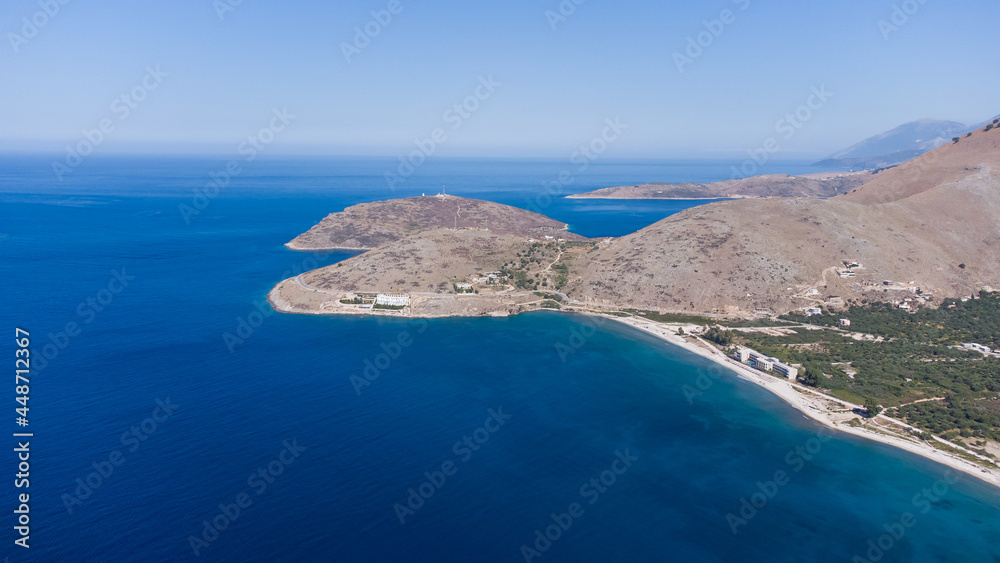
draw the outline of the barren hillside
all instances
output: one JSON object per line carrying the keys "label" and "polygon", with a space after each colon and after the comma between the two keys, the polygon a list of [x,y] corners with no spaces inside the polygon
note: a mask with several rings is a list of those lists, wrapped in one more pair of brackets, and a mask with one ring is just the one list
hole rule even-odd
{"label": "barren hillside", "polygon": [[[987,286],[1000,287],[1000,183],[994,171],[1000,170],[999,127],[947,145],[902,166],[887,171],[850,194],[829,199],[801,198],[742,199],[695,207],[622,238],[595,244],[559,229],[564,225],[540,215],[492,203],[449,197],[414,198],[360,205],[334,215],[292,243],[292,247],[377,246],[373,251],[281,283],[273,294],[288,310],[316,311],[342,292],[394,292],[418,294],[424,302],[412,310],[440,314],[475,314],[520,310],[512,302],[529,298],[532,291],[560,291],[581,302],[667,310],[741,313],[780,312],[820,305],[834,308],[858,299],[886,301],[934,299],[967,295]],[[453,283],[473,281],[483,295],[457,295]],[[497,284],[474,281],[487,271],[500,272]],[[445,228],[458,215],[460,229]],[[458,307],[450,298],[477,304]],[[542,240],[529,243],[529,233]]]}
{"label": "barren hillside", "polygon": [[[855,192],[829,200],[786,199],[730,201],[693,208],[616,241],[596,253],[580,283],[570,289],[570,295],[637,305],[702,311],[771,309],[777,312],[821,303],[827,297],[860,298],[867,292],[871,298],[889,298],[883,280],[908,282],[937,297],[969,294],[985,285],[1000,286],[1000,191],[997,180],[1000,128],[987,132],[981,130],[956,144],[949,144],[910,163],[885,172]],[[844,260],[855,260],[865,265],[853,277],[839,278],[835,268],[844,269]],[[819,294],[805,295],[813,287]]]}
{"label": "barren hillside", "polygon": [[492,202],[452,196],[438,195],[384,201],[354,205],[340,212],[330,214],[307,232],[300,235],[285,245],[294,250],[372,249],[417,233],[442,228],[463,228],[486,229],[495,234],[539,237],[549,235],[575,240],[584,238],[565,231],[565,224],[533,212]]}
{"label": "barren hillside", "polygon": [[957,142],[950,142],[926,154],[922,155],[891,170],[876,176],[872,181],[844,196],[843,199],[863,203],[881,203],[900,200],[920,192],[972,175],[982,168],[989,168],[992,174],[1000,169],[1000,129],[994,127],[989,131],[980,128]]}
{"label": "barren hillside", "polygon": [[525,238],[475,230],[436,229],[387,244],[346,261],[303,274],[302,280],[311,287],[363,292],[452,292],[451,282],[453,278],[463,281],[477,273],[499,270],[507,260],[526,245]]}

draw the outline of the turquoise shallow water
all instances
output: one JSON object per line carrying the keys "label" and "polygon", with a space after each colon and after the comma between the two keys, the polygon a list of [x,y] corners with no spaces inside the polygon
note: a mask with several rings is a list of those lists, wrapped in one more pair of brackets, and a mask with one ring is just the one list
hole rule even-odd
{"label": "turquoise shallow water", "polygon": [[[32,378],[32,550],[4,549],[11,561],[519,561],[636,561],[851,561],[882,541],[881,561],[1000,561],[1000,503],[996,490],[965,476],[952,483],[946,468],[895,449],[848,436],[819,440],[820,427],[769,394],[696,356],[625,326],[572,315],[540,313],[502,319],[446,319],[421,322],[368,318],[317,318],[274,314],[258,305],[275,282],[298,271],[347,257],[289,252],[281,245],[330,211],[380,196],[380,164],[333,162],[262,163],[186,225],[177,211],[218,162],[95,161],[67,184],[54,183],[43,168],[23,160],[0,167],[0,262],[6,323],[31,329],[36,356],[51,342],[63,346]],[[489,162],[477,167],[462,160],[425,173],[414,190],[447,183],[449,191],[513,203],[530,200],[559,163]],[[677,203],[629,206],[551,203],[552,215],[593,236],[622,234],[678,210]],[[716,179],[726,165],[703,163],[699,169],[664,163],[620,182],[604,181],[626,169],[611,165],[581,177],[580,186],[662,179]],[[70,321],[81,326],[78,336],[60,336]],[[11,457],[3,458],[3,471],[15,473]]]}

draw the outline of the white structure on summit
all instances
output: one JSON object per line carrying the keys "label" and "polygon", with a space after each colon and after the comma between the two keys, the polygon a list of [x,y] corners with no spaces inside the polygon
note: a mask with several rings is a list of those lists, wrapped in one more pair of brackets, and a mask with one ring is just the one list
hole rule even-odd
{"label": "white structure on summit", "polygon": [[376,305],[381,305],[399,307],[405,307],[409,305],[409,296],[406,294],[383,294],[379,293],[376,298]]}

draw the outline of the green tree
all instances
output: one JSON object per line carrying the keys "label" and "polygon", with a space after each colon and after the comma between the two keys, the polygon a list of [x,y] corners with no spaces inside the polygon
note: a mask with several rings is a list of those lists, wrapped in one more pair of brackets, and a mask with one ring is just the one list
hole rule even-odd
{"label": "green tree", "polygon": [[869,396],[865,399],[864,403],[864,407],[868,414],[869,418],[873,418],[877,416],[881,413],[882,407],[874,397]]}
{"label": "green tree", "polygon": [[805,367],[799,375],[799,380],[804,384],[808,386],[815,387],[819,386],[819,378],[817,373],[815,369],[811,368]]}

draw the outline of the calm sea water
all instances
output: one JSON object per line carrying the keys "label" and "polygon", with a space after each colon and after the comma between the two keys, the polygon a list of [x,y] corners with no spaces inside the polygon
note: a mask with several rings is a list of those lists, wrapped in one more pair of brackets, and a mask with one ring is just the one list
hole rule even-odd
{"label": "calm sea water", "polygon": [[[31,550],[13,546],[14,455],[3,456],[6,547],[10,561],[845,561],[1000,561],[1000,500],[995,489],[904,452],[847,436],[817,437],[821,428],[770,395],[697,357],[624,326],[550,312],[500,319],[399,320],[278,315],[262,304],[269,287],[286,276],[348,257],[294,253],[281,246],[327,214],[356,202],[440,191],[538,208],[589,236],[615,236],[632,231],[698,202],[590,202],[541,197],[566,164],[540,161],[435,161],[392,191],[382,177],[390,162],[373,159],[287,159],[253,163],[186,223],[178,210],[226,159],[94,158],[58,183],[44,158],[6,157],[0,161],[0,268],[7,339],[0,349],[14,363],[14,327],[31,330],[36,371],[31,377]],[[565,193],[646,181],[704,181],[728,178],[730,163],[601,163],[575,175]],[[806,173],[801,163],[776,163],[772,172]]]}

